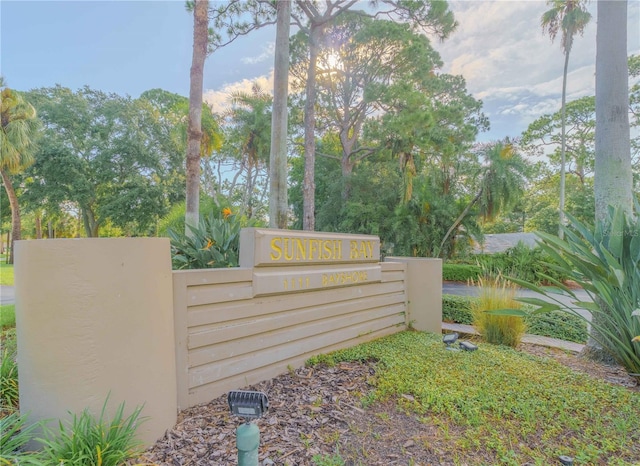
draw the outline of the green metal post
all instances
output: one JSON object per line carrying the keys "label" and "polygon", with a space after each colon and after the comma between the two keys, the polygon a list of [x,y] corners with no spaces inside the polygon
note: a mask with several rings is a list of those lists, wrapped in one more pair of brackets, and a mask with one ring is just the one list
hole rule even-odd
{"label": "green metal post", "polygon": [[244,423],[237,428],[236,435],[236,443],[238,451],[238,466],[258,466],[258,451],[260,440],[260,434],[258,426],[256,424],[248,423]]}

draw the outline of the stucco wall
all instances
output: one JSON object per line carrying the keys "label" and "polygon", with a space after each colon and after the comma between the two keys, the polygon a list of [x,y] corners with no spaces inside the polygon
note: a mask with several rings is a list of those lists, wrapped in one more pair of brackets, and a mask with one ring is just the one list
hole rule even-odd
{"label": "stucco wall", "polygon": [[140,438],[148,445],[154,442],[175,422],[177,413],[171,266],[169,239],[151,238],[116,238],[112,239],[66,239],[16,242],[15,280],[16,286],[16,318],[21,412],[30,414],[30,419],[69,419],[68,411],[79,413],[86,407],[98,415],[105,401],[110,396],[110,413],[121,402],[125,400],[128,414],[138,405],[144,404],[142,415],[149,418],[139,429]]}

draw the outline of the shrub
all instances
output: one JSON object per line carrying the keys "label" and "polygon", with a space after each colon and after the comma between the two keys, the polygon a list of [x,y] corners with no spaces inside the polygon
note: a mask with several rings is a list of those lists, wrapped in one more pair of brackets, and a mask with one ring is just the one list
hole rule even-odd
{"label": "shrub", "polygon": [[470,297],[450,295],[443,295],[442,300],[442,317],[443,321],[448,322],[471,325],[473,324],[473,316],[471,310],[471,302],[478,299]]}
{"label": "shrub", "polygon": [[493,279],[481,279],[477,282],[480,289],[479,299],[473,302],[471,306],[475,328],[488,343],[517,347],[525,333],[526,325],[522,317],[510,315],[494,315],[487,312],[495,310],[508,309],[518,309],[522,306],[515,300],[516,288],[500,277]]}
{"label": "shrub", "polygon": [[443,280],[448,281],[454,281],[467,282],[470,280],[476,280],[482,275],[482,269],[478,266],[466,264],[448,264],[443,264],[442,274],[443,272]]}
{"label": "shrub", "polygon": [[552,266],[554,259],[550,256],[540,247],[531,248],[521,242],[517,246],[507,249],[504,253],[486,254],[481,254],[476,256],[476,263],[482,270],[482,275],[486,277],[508,276],[538,284],[549,284],[549,277],[562,282],[568,278],[567,274],[556,270]]}
{"label": "shrub", "polygon": [[229,209],[224,209],[222,218],[213,215],[201,216],[198,228],[191,228],[192,236],[188,236],[183,232],[169,229],[168,234],[171,240],[172,257],[174,269],[192,269],[237,267],[239,260],[239,236],[241,226]]}
{"label": "shrub", "polygon": [[107,397],[98,420],[86,409],[78,416],[74,414],[72,420],[66,427],[63,423],[59,421],[59,432],[47,431],[46,439],[38,439],[45,445],[40,457],[47,464],[118,466],[122,464],[128,459],[136,455],[141,444],[135,437],[136,430],[140,422],[141,406],[136,408],[130,416],[124,417],[124,403],[119,405],[112,420],[109,422],[106,417]]}

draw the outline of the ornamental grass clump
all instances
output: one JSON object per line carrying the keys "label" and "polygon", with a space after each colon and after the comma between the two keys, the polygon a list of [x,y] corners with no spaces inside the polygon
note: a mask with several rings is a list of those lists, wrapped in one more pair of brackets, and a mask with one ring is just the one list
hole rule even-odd
{"label": "ornamental grass clump", "polygon": [[142,421],[140,417],[142,406],[137,407],[129,416],[125,417],[124,412],[125,404],[121,403],[115,411],[113,418],[109,421],[106,414],[108,399],[104,404],[98,420],[86,409],[79,415],[73,415],[71,422],[65,424],[59,421],[59,431],[49,431],[46,439],[38,439],[44,446],[39,458],[46,464],[50,464],[110,466],[119,466],[129,459],[138,454],[142,444],[136,437],[136,429]]}
{"label": "ornamental grass clump", "polygon": [[518,309],[522,306],[515,300],[516,288],[499,275],[495,278],[482,278],[477,281],[480,291],[479,298],[472,303],[473,325],[483,338],[489,343],[514,347],[518,346],[527,327],[522,317],[507,315],[493,315],[490,311],[505,309]]}

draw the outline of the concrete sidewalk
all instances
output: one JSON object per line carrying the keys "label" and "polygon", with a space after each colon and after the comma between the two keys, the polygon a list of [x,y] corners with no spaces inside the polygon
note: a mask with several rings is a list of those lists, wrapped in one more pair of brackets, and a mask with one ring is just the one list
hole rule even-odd
{"label": "concrete sidewalk", "polygon": [[[522,337],[522,342],[557,348],[576,353],[580,353],[583,349],[585,345],[547,337],[527,334]],[[477,335],[479,334],[474,327],[470,325],[450,323],[442,322],[442,330],[447,331],[456,332],[469,335]]]}

